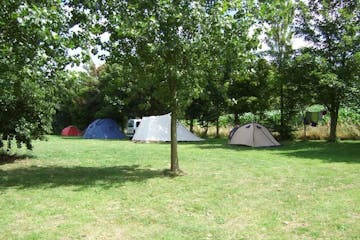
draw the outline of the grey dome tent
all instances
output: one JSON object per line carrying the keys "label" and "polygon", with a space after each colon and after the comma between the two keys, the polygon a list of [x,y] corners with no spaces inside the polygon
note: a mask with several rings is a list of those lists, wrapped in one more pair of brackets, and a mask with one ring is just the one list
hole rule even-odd
{"label": "grey dome tent", "polygon": [[280,145],[276,140],[271,134],[267,128],[259,124],[255,123],[250,123],[242,126],[238,128],[233,130],[230,134],[229,139],[229,144],[236,145],[243,145],[255,147],[263,147],[278,146]]}

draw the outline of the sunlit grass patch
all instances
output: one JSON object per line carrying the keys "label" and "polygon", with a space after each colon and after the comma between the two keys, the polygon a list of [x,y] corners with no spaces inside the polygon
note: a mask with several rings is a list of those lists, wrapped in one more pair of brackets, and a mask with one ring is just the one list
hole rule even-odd
{"label": "sunlit grass patch", "polygon": [[180,168],[186,172],[184,176],[173,178],[164,175],[164,170],[169,168],[170,149],[169,144],[143,144],[126,141],[109,141],[74,139],[50,137],[48,142],[36,142],[34,152],[22,151],[19,155],[28,156],[0,166],[0,239],[328,239],[356,239],[360,234],[360,156],[360,142],[352,141],[329,143],[323,141],[289,142],[277,148],[254,148],[226,145],[226,139],[212,139],[198,143],[179,143]]}

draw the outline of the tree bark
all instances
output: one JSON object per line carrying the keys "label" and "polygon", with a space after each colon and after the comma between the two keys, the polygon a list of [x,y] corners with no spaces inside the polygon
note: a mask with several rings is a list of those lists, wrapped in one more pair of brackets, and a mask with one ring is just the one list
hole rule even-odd
{"label": "tree bark", "polygon": [[208,123],[206,123],[206,125],[204,127],[204,131],[203,135],[206,137],[207,137],[208,131],[208,126],[209,128]]}
{"label": "tree bark", "polygon": [[172,109],[173,111],[171,114],[171,164],[170,171],[174,173],[175,174],[179,172],[180,171],[179,166],[178,160],[177,145],[177,117],[176,110]]}
{"label": "tree bark", "polygon": [[170,74],[169,84],[171,96],[171,102],[170,106],[171,110],[171,158],[171,164],[170,168],[171,174],[176,175],[180,174],[182,172],[181,171],[179,167],[178,157],[177,146],[177,114],[178,110],[177,93],[177,82],[175,78]]}
{"label": "tree bark", "polygon": [[219,127],[220,129],[219,122],[219,118],[217,118],[216,123],[216,138],[219,138]]}
{"label": "tree bark", "polygon": [[337,137],[336,133],[337,127],[338,116],[339,106],[335,106],[334,108],[330,110],[330,132],[329,141],[331,142],[335,142],[337,141]]}
{"label": "tree bark", "polygon": [[190,132],[192,132],[193,134],[194,130],[193,132],[194,123],[194,119],[191,119],[190,122]]}
{"label": "tree bark", "polygon": [[280,137],[281,139],[285,139],[286,138],[286,134],[284,130],[285,128],[285,124],[284,107],[284,89],[282,76],[280,76]]}
{"label": "tree bark", "polygon": [[234,124],[237,125],[239,124],[239,114],[238,113],[234,113]]}

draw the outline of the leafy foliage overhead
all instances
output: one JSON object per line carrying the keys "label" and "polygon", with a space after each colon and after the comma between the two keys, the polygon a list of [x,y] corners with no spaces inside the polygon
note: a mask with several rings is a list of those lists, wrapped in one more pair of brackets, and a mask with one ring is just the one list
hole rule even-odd
{"label": "leafy foliage overhead", "polygon": [[297,33],[312,43],[311,51],[315,57],[314,63],[317,67],[313,73],[313,77],[318,80],[318,100],[327,107],[331,116],[330,140],[335,142],[336,136],[336,130],[338,114],[340,106],[345,104],[350,105],[358,100],[360,96],[359,93],[360,81],[359,77],[360,41],[360,5],[359,1],[348,0],[340,1],[331,0],[331,1],[317,0],[310,3],[299,1],[299,12],[297,26]]}
{"label": "leafy foliage overhead", "polygon": [[70,27],[69,22],[70,15],[66,11],[60,0],[42,1],[3,0],[0,15],[0,113],[0,137],[0,147],[4,147],[3,139],[8,142],[7,148],[11,148],[11,140],[15,139],[18,145],[25,143],[27,148],[31,148],[31,139],[41,138],[43,134],[50,132],[56,97],[62,88],[66,88],[66,82],[62,71],[69,62],[67,50],[74,37],[69,31]]}

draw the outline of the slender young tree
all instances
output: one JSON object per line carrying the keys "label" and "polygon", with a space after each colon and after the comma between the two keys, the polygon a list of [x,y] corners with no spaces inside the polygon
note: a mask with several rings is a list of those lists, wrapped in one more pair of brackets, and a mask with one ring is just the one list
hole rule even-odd
{"label": "slender young tree", "polygon": [[[253,1],[215,1],[209,11],[209,25],[208,35],[209,39],[206,44],[210,45],[206,70],[210,78],[211,83],[206,86],[210,91],[209,98],[216,100],[212,106],[219,108],[217,112],[221,114],[221,109],[230,111],[236,116],[245,110],[239,103],[241,97],[238,93],[244,89],[244,85],[242,85],[243,78],[256,57],[254,53],[259,43],[258,38],[259,30],[256,26],[257,19],[256,17],[260,12]],[[209,116],[217,111],[212,111]],[[211,118],[217,119],[215,115]]]}
{"label": "slender young tree", "polygon": [[[109,64],[117,63],[121,65],[124,71],[131,72],[138,87],[148,89],[152,87],[151,95],[165,106],[164,112],[171,111],[171,158],[170,171],[175,174],[180,173],[177,149],[176,125],[178,117],[182,115],[187,105],[203,91],[204,81],[208,81],[204,73],[209,70],[209,63],[216,57],[211,57],[211,53],[216,52],[217,57],[227,53],[227,57],[244,58],[248,49],[247,45],[248,33],[251,26],[251,14],[247,12],[243,1],[218,1],[210,10],[206,6],[205,1],[173,0],[147,1],[143,0],[125,1],[106,0],[106,1],[79,4],[73,0],[75,12],[87,12],[87,23],[91,24],[89,28],[95,34],[99,35],[103,32],[109,32],[110,40],[102,44],[103,48],[108,51],[109,55],[106,59]],[[213,47],[217,48],[223,41],[228,40],[229,35],[232,43],[227,45],[226,51],[210,51]],[[230,55],[232,46],[236,46],[236,54]],[[213,65],[219,65],[215,60]],[[88,12],[83,10],[89,8]],[[234,33],[234,38],[230,33]]]}
{"label": "slender young tree", "polygon": [[287,106],[286,87],[287,75],[286,68],[287,70],[287,65],[292,53],[292,49],[291,42],[293,38],[294,32],[292,27],[294,19],[295,9],[293,2],[290,0],[276,0],[274,1],[265,1],[261,4],[261,8],[265,32],[265,36],[266,43],[269,48],[268,54],[271,58],[276,67],[276,77],[278,81],[278,87],[280,103],[280,122],[279,131],[281,139],[286,139],[291,136],[289,119],[291,114],[291,106]]}
{"label": "slender young tree", "polygon": [[104,20],[102,26],[93,24],[93,30],[104,30],[110,34],[110,41],[102,45],[109,53],[108,64],[117,63],[121,65],[124,71],[132,72],[137,86],[144,89],[153,89],[147,93],[165,105],[164,112],[171,111],[171,158],[170,171],[175,174],[181,173],[179,165],[177,149],[177,118],[194,95],[198,94],[200,76],[199,62],[202,58],[201,47],[201,34],[205,11],[205,7],[198,1],[187,1],[183,0],[175,1],[170,0],[154,1],[136,1],[122,2],[107,0],[102,4],[88,5],[92,12],[100,15]]}

